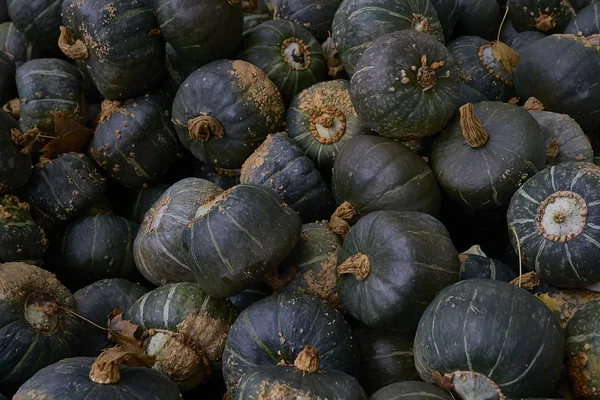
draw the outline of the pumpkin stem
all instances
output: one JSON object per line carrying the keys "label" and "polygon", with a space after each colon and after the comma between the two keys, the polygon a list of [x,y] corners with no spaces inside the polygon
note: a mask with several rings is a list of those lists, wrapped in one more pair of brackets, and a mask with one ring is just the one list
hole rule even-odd
{"label": "pumpkin stem", "polygon": [[21,148],[20,153],[24,155],[29,155],[33,146],[38,140],[40,136],[40,131],[36,126],[34,128],[23,134],[19,129],[15,128],[11,128],[11,138],[14,143]]}
{"label": "pumpkin stem", "polygon": [[232,7],[237,5],[241,5],[241,8],[244,13],[251,13],[255,11],[258,5],[258,4],[257,0],[227,0],[227,1]]}
{"label": "pumpkin stem", "polygon": [[299,353],[294,362],[294,366],[298,369],[304,372],[309,374],[314,373],[318,371],[320,367],[320,351],[310,345],[306,345],[303,350]]}
{"label": "pumpkin stem", "polygon": [[413,13],[412,16],[413,16],[412,23],[412,29],[422,32],[427,33],[430,31],[430,26],[428,22],[427,18],[420,14],[417,14]]}
{"label": "pumpkin stem", "polygon": [[310,118],[310,130],[314,138],[321,143],[326,144],[332,144],[340,140],[340,138],[344,135],[346,126],[346,119],[344,113],[336,108],[315,109]]}
{"label": "pumpkin stem", "polygon": [[344,69],[342,63],[339,53],[336,48],[330,31],[329,36],[327,40],[322,44],[323,52],[327,60],[328,72],[329,76],[333,79],[337,79],[341,77],[341,73]]}
{"label": "pumpkin stem", "polygon": [[499,386],[485,375],[471,371],[455,371],[455,372],[445,374],[443,378],[447,381],[448,387],[451,387],[452,392],[462,399],[489,399],[506,400],[506,396],[502,392]]}
{"label": "pumpkin stem", "polygon": [[97,123],[101,123],[107,120],[122,107],[123,103],[122,101],[114,101],[104,99],[101,104],[101,112],[96,116],[95,121]]}
{"label": "pumpkin stem", "polygon": [[507,102],[507,104],[518,105],[519,101],[519,98],[517,97],[514,97],[510,98]]}
{"label": "pumpkin stem", "polygon": [[340,235],[343,239],[348,232],[350,228],[350,223],[355,223],[358,219],[358,212],[354,208],[349,202],[345,201],[337,208],[330,219],[330,227],[334,233]]}
{"label": "pumpkin stem", "polygon": [[553,163],[556,158],[559,154],[559,150],[560,151],[558,142],[555,138],[548,144],[547,155],[546,160],[548,164]]}
{"label": "pumpkin stem", "polygon": [[538,10],[539,15],[536,19],[536,23],[535,25],[536,29],[541,30],[539,31],[546,32],[556,28],[555,11],[553,11],[550,15],[542,13],[542,10]]}
{"label": "pumpkin stem", "polygon": [[[437,79],[436,70],[440,69],[445,65],[444,61],[440,61],[434,62],[428,65],[426,54],[421,57],[421,65],[418,70],[416,66],[412,66],[411,69],[417,72],[417,82],[423,89],[425,91],[432,89],[437,83]],[[403,75],[403,83],[405,77]]]}
{"label": "pumpkin stem", "polygon": [[194,140],[198,140],[205,141],[209,140],[211,134],[212,134],[219,138],[223,138],[224,134],[224,130],[221,124],[217,120],[212,117],[204,115],[202,115],[195,118],[188,120],[188,124],[189,136]]}
{"label": "pumpkin stem", "polygon": [[285,62],[294,70],[305,70],[310,66],[311,60],[311,54],[308,48],[301,39],[294,37],[290,37],[283,42],[281,50]]}
{"label": "pumpkin stem", "polygon": [[297,272],[297,266],[293,266],[288,269],[282,274],[279,273],[279,269],[277,267],[263,277],[263,281],[270,287],[275,290],[279,290],[283,288],[292,280],[293,280]]}
{"label": "pumpkin stem", "polygon": [[3,105],[2,109],[6,112],[10,114],[14,119],[18,121],[20,117],[20,100],[19,98],[15,98],[10,100],[5,104]]}
{"label": "pumpkin stem", "polygon": [[132,366],[139,366],[152,367],[155,362],[155,358],[144,353],[140,348],[139,352],[135,351],[127,350],[119,346],[105,350],[97,357],[92,366],[89,375],[90,379],[95,383],[100,384],[114,384],[119,382],[121,378],[120,369],[120,364]]}
{"label": "pumpkin stem", "polygon": [[60,26],[60,36],[58,41],[58,45],[62,52],[68,57],[75,60],[83,60],[89,58],[89,53],[88,49],[83,41],[79,39],[76,40],[74,44],[71,44],[72,40],[72,33],[69,29],[64,26]]}
{"label": "pumpkin stem", "polygon": [[470,255],[476,255],[484,257],[488,257],[487,256],[482,250],[480,245],[473,245],[467,250],[459,254],[459,259],[461,263],[465,261],[468,257]]}
{"label": "pumpkin stem", "polygon": [[482,124],[476,117],[473,104],[468,103],[460,107],[460,123],[462,130],[463,136],[470,147],[475,148],[481,147],[487,142],[489,137]]}
{"label": "pumpkin stem", "polygon": [[534,97],[529,97],[525,103],[522,107],[524,109],[528,111],[543,111],[545,108],[541,101]]}
{"label": "pumpkin stem", "polygon": [[341,264],[337,268],[338,277],[344,274],[352,274],[357,280],[361,281],[367,278],[370,272],[370,262],[369,257],[362,253],[358,253],[349,257]]}
{"label": "pumpkin stem", "polygon": [[218,175],[230,177],[236,177],[241,175],[241,169],[225,169],[214,167],[215,171]]}

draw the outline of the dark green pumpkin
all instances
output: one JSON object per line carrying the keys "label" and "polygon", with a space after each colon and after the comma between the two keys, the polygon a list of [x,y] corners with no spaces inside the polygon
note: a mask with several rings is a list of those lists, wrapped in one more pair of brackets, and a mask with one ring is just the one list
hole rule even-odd
{"label": "dark green pumpkin", "polygon": [[594,3],[584,8],[570,21],[569,25],[565,28],[564,33],[587,37],[596,34],[600,34],[600,27],[598,22],[600,17],[600,4]]}
{"label": "dark green pumpkin", "polygon": [[13,61],[9,55],[5,53],[0,53],[0,100],[1,104],[4,104],[10,100],[16,97],[17,93],[15,81],[15,65]]}
{"label": "dark green pumpkin", "polygon": [[362,55],[375,40],[385,34],[401,30],[412,30],[427,33],[443,44],[444,36],[441,24],[434,7],[431,2],[426,0],[392,1],[383,2],[375,0],[348,0],[343,2],[336,12],[332,27],[332,34],[335,46],[341,57],[346,72],[351,76],[361,67],[356,67]]}
{"label": "dark green pumpkin", "polygon": [[234,296],[228,298],[240,313],[241,312],[256,302],[264,298],[269,296],[273,293],[273,289],[264,283],[260,282],[248,289]]}
{"label": "dark green pumpkin", "polygon": [[16,28],[26,37],[29,42],[38,44],[45,49],[52,51],[56,46],[60,32],[59,28],[61,24],[61,2],[54,0],[6,0],[6,3],[10,20],[14,23]]}
{"label": "dark green pumpkin", "polygon": [[214,184],[206,180],[198,178],[187,178],[173,184],[163,193],[146,214],[134,242],[134,257],[138,269],[146,279],[159,286],[167,283],[176,282],[194,281],[194,277],[191,271],[191,267],[183,250],[181,240],[182,233],[193,218],[198,208],[223,191]]}
{"label": "dark green pumpkin", "polygon": [[31,172],[32,160],[30,154],[23,154],[20,147],[13,140],[13,130],[19,130],[19,124],[6,112],[0,109],[0,193],[6,193],[20,188],[26,184],[30,178]]}
{"label": "dark green pumpkin", "polygon": [[[60,47],[67,56],[82,61],[99,92],[108,100],[119,100],[139,96],[157,84],[165,68],[165,45],[159,34],[158,23],[150,7],[144,2],[134,2],[127,0],[88,0],[84,2],[77,0],[65,0],[62,4],[63,25],[67,28],[61,30]],[[72,40],[70,40],[68,30],[72,35]]]}
{"label": "dark green pumpkin", "polygon": [[498,260],[487,257],[478,245],[471,246],[471,248],[464,252],[459,254],[460,263],[461,261],[459,280],[474,279],[486,279],[499,280],[509,282],[516,278],[517,275],[510,267]]}
{"label": "dark green pumpkin", "polygon": [[285,19],[296,23],[306,28],[315,38],[320,43],[326,42],[332,29],[332,25],[335,13],[342,2],[341,0],[321,0],[317,1],[311,0],[270,0],[270,5],[274,11],[273,14],[274,19]]}
{"label": "dark green pumpkin", "polygon": [[519,54],[523,52],[527,46],[536,41],[544,38],[547,36],[543,33],[538,31],[526,31],[515,34],[509,41],[505,42],[509,46]]}
{"label": "dark green pumpkin", "polygon": [[328,218],[335,208],[333,195],[312,161],[304,155],[302,151],[293,140],[283,133],[269,135],[261,145],[245,162],[242,167],[240,179],[241,183],[261,186],[274,192],[291,208],[298,213],[303,223],[307,223]]}
{"label": "dark green pumpkin", "polygon": [[560,0],[507,0],[508,14],[514,28],[518,31],[524,31],[537,30],[548,34],[555,33],[562,33],[571,20],[575,15],[575,11],[569,2],[565,2]]}
{"label": "dark green pumpkin", "polygon": [[487,97],[482,93],[461,81],[459,89],[459,98],[458,107],[468,103],[476,103],[487,100]]}
{"label": "dark green pumpkin", "polygon": [[[79,290],[73,294],[78,306],[79,314],[99,326],[106,327],[109,315],[113,310],[118,309],[124,312],[142,296],[148,291],[140,285],[121,278],[111,278],[97,281]],[[114,346],[109,341],[106,332],[101,330],[89,323],[82,323],[82,330],[81,337],[85,338],[80,345],[78,354],[82,356],[97,357],[104,349]]]}
{"label": "dark green pumpkin", "polygon": [[[549,167],[534,176],[517,191],[511,201],[507,216],[509,231],[515,229],[519,240],[520,251],[524,267],[536,271],[542,280],[554,286],[570,288],[583,287],[600,281],[600,272],[598,268],[600,243],[600,212],[597,207],[600,203],[600,167],[590,163],[567,163]],[[511,234],[512,247],[517,250],[516,238]]]}
{"label": "dark green pumpkin", "polygon": [[376,39],[366,51],[358,63],[350,85],[350,94],[352,102],[360,119],[381,135],[404,140],[410,140],[435,134],[443,128],[453,114],[458,102],[459,74],[453,57],[443,44],[430,35],[412,30],[403,30],[387,34]]}
{"label": "dark green pumpkin", "polygon": [[216,168],[211,164],[195,159],[193,162],[193,176],[211,181],[224,190],[229,189],[240,183],[240,177],[237,170],[233,171],[223,170]]}
{"label": "dark green pumpkin", "polygon": [[0,24],[0,43],[2,43],[0,49],[6,53],[14,61],[17,68],[19,67],[24,63],[32,59],[37,58],[39,51],[38,46],[28,41],[25,37],[15,26],[12,22],[5,22]]}
{"label": "dark green pumpkin", "polygon": [[393,399],[420,400],[424,399],[439,400],[453,400],[454,398],[447,392],[431,384],[417,381],[403,381],[401,382],[394,383],[380,389],[371,396],[370,400],[388,400]]}
{"label": "dark green pumpkin", "polygon": [[273,17],[272,12],[270,8],[271,3],[266,0],[256,0],[257,5],[256,9],[249,13],[244,13],[244,18],[243,31],[244,33],[254,28],[264,22],[272,19]]}
{"label": "dark green pumpkin", "polygon": [[[118,216],[119,215],[141,224],[144,219],[146,212],[150,210],[154,204],[166,190],[170,188],[171,184],[165,184],[161,183],[156,185],[144,186],[140,188],[128,190],[125,196],[125,201],[122,200],[118,202],[117,207]],[[123,192],[112,193],[109,188],[109,193],[117,197],[123,198]]]}
{"label": "dark green pumpkin", "polygon": [[454,30],[459,18],[459,4],[458,0],[430,0],[433,6],[440,21],[440,23],[443,29],[445,39],[449,40]]}
{"label": "dark green pumpkin", "polygon": [[360,355],[349,328],[342,315],[324,302],[311,296],[302,294],[283,294],[268,297],[255,303],[242,312],[230,330],[223,355],[223,373],[228,392],[234,399],[240,379],[246,373],[251,373],[256,367],[275,366],[282,361],[287,364],[292,363],[307,343],[321,351],[320,363],[321,369],[339,371],[356,376],[360,365]]}
{"label": "dark green pumpkin", "polygon": [[[505,103],[484,101],[479,103],[464,105],[442,133],[435,140],[431,155],[431,165],[441,187],[451,200],[464,207],[477,210],[490,209],[506,206],[519,186],[545,166],[546,150],[543,137],[536,121],[527,111],[515,105]],[[466,127],[463,131],[463,123]]]}
{"label": "dark green pumpkin", "polygon": [[459,371],[474,371],[495,382],[507,397],[545,396],[551,394],[558,382],[562,367],[564,347],[564,334],[554,314],[540,301],[524,290],[505,282],[490,280],[473,279],[459,282],[444,289],[429,306],[420,320],[414,343],[415,363],[422,380],[432,382],[432,371],[439,371],[442,375]]}
{"label": "dark green pumpkin", "polygon": [[248,156],[256,149],[269,133],[278,133],[283,124],[285,109],[278,89],[259,68],[244,61],[219,60],[206,65],[189,76],[178,91],[173,104],[172,119],[181,143],[198,158],[221,169],[239,169]]}
{"label": "dark green pumpkin", "polygon": [[455,36],[460,35],[478,36],[491,41],[495,39],[499,30],[502,17],[499,3],[495,0],[458,0],[459,10],[459,19],[454,32]]}
{"label": "dark green pumpkin", "polygon": [[0,384],[3,389],[12,390],[16,389],[39,370],[64,358],[75,356],[79,342],[80,319],[68,312],[77,312],[76,302],[71,293],[49,272],[28,264],[16,263],[0,264],[0,279],[3,283],[0,290]]}
{"label": "dark green pumpkin", "polygon": [[94,383],[89,376],[94,361],[94,357],[76,357],[63,360],[40,371],[24,384],[15,395],[14,400],[59,400],[63,399],[76,400],[105,399],[129,399],[133,396],[149,400],[180,400],[182,396],[177,386],[162,373],[145,367],[129,366],[120,366],[121,378],[118,383],[110,384]]}
{"label": "dark green pumpkin", "polygon": [[244,34],[241,50],[236,57],[249,62],[260,68],[279,89],[286,104],[299,92],[321,81],[326,80],[328,71],[326,62],[321,45],[306,28],[296,23],[285,20],[274,20],[264,22]]}

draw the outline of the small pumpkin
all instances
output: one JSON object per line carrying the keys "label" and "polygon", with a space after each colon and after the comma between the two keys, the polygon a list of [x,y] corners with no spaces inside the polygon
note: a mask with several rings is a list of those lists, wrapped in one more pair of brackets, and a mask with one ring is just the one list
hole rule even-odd
{"label": "small pumpkin", "polygon": [[270,0],[274,19],[282,19],[294,22],[306,28],[315,38],[320,43],[326,42],[332,29],[332,25],[335,14],[342,2],[341,0],[321,0],[317,1],[307,0]]}
{"label": "small pumpkin", "polygon": [[[140,224],[143,222],[146,212],[149,211],[164,192],[172,186],[170,184],[160,183],[161,184],[142,186],[141,188],[126,190],[125,201],[122,200],[117,202],[118,211],[118,215],[125,217]],[[117,197],[123,198],[123,193],[121,192],[113,193],[109,188],[109,193]]]}
{"label": "small pumpkin", "polygon": [[7,112],[0,110],[0,193],[6,193],[20,188],[26,184],[30,178],[31,172],[32,161],[30,153],[22,148],[23,144],[18,140],[21,136],[19,125]]}
{"label": "small pumpkin", "polygon": [[458,9],[459,19],[454,32],[455,36],[461,35],[477,36],[491,41],[496,39],[500,26],[503,14],[501,12],[499,3],[495,0],[458,0]]}
{"label": "small pumpkin", "polygon": [[481,249],[479,245],[474,245],[466,251],[459,254],[459,259],[461,264],[460,271],[459,280],[474,279],[486,279],[499,280],[509,282],[518,277],[517,275],[510,267],[498,260],[487,257]]}
{"label": "small pumpkin", "polygon": [[13,59],[16,69],[24,63],[38,57],[40,52],[38,46],[28,41],[25,37],[15,26],[13,22],[4,22],[0,24],[0,43],[4,44],[0,48],[3,51]]}
{"label": "small pumpkin", "polygon": [[387,400],[393,398],[400,398],[410,400],[419,400],[425,397],[428,399],[437,400],[453,400],[454,398],[447,392],[429,383],[417,381],[409,380],[400,382],[393,383],[382,388],[376,392],[371,396],[370,400]]}
{"label": "small pumpkin", "polygon": [[30,42],[38,44],[45,49],[50,50],[54,48],[59,37],[59,28],[61,24],[61,2],[52,0],[11,0],[6,2],[8,15],[15,26],[27,39]]}
{"label": "small pumpkin", "polygon": [[515,29],[519,31],[537,30],[548,34],[555,33],[562,33],[572,19],[575,15],[575,11],[569,2],[565,2],[558,0],[507,0],[508,11],[508,15]]}
{"label": "small pumpkin", "polygon": [[587,37],[596,34],[600,34],[600,28],[597,23],[600,15],[600,4],[596,3],[593,3],[578,11],[576,16],[570,21],[569,25],[565,28],[564,33]]}

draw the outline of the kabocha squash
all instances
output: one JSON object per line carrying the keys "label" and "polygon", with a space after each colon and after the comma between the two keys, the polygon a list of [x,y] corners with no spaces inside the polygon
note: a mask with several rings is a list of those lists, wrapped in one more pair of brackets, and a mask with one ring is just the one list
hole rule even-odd
{"label": "kabocha squash", "polygon": [[459,19],[454,33],[481,37],[488,40],[495,40],[500,27],[502,16],[499,3],[494,0],[458,0],[459,10],[458,8]]}
{"label": "kabocha squash", "polygon": [[[600,202],[600,167],[590,163],[567,163],[549,167],[534,176],[517,191],[511,201],[507,216],[509,230],[515,229],[524,266],[536,272],[542,280],[555,286],[570,288],[581,287],[600,282],[600,271],[598,267],[600,242],[600,215],[597,207]],[[511,235],[512,246],[517,251],[517,243],[515,235]]]}
{"label": "kabocha squash", "polygon": [[1,104],[4,104],[15,97],[17,93],[15,81],[15,65],[13,61],[8,54],[4,53],[0,53],[0,100]]}
{"label": "kabocha squash", "polygon": [[342,2],[341,0],[321,0],[317,1],[309,0],[270,0],[274,19],[282,19],[294,22],[306,28],[315,38],[320,44],[326,41],[332,29],[332,25],[335,13]]}
{"label": "kabocha squash", "polygon": [[204,66],[188,77],[178,91],[173,104],[172,119],[181,143],[198,158],[221,169],[239,169],[248,156],[256,149],[269,133],[278,133],[283,124],[285,109],[278,89],[260,69],[253,65],[244,61],[218,60]]}
{"label": "kabocha squash", "polygon": [[543,33],[538,31],[525,31],[523,32],[517,33],[506,42],[506,44],[518,53],[522,53],[527,46],[532,43],[547,36]]}
{"label": "kabocha squash", "polygon": [[558,382],[562,366],[564,347],[564,334],[554,314],[541,302],[523,289],[501,281],[474,279],[457,283],[444,289],[428,307],[420,321],[414,342],[415,363],[420,376],[426,382],[433,382],[432,372],[438,371],[441,375],[463,371],[459,376],[465,376],[470,371],[477,373],[473,376],[479,384],[468,398],[484,398],[484,394],[492,388],[495,395],[498,386],[507,397],[542,397],[551,394]]}
{"label": "kabocha squash", "polygon": [[458,108],[465,104],[470,103],[477,103],[483,101],[487,101],[487,97],[482,93],[461,81],[459,89],[459,97]]}
{"label": "kabocha squash", "polygon": [[575,15],[575,11],[569,2],[557,0],[507,0],[508,11],[508,15],[515,29],[519,31],[537,30],[548,34],[555,33],[562,33],[571,20]]}
{"label": "kabocha squash", "polygon": [[62,4],[63,25],[60,29],[59,47],[67,57],[77,60],[83,63],[98,90],[106,100],[119,100],[139,96],[154,86],[160,78],[164,70],[165,49],[157,22],[150,7],[144,2],[134,2],[127,0],[88,0],[84,2],[77,0],[65,0]]}
{"label": "kabocha squash", "polygon": [[388,400],[394,398],[399,398],[409,400],[420,400],[424,398],[435,400],[453,400],[454,398],[446,391],[431,384],[418,381],[403,381],[401,382],[394,383],[380,389],[371,396],[370,400]]}
{"label": "kabocha squash", "polygon": [[350,96],[359,118],[382,136],[405,140],[411,140],[421,137],[435,134],[444,127],[454,112],[458,102],[459,76],[457,68],[452,56],[445,46],[430,35],[412,30],[404,30],[390,33],[378,38],[364,53],[357,65],[350,86]]}
{"label": "kabocha squash", "polygon": [[306,28],[293,22],[285,20],[274,20],[265,22],[244,34],[241,52],[235,57],[249,62],[260,68],[278,88],[286,105],[299,92],[327,78],[328,69],[321,45]]}
{"label": "kabocha squash", "polygon": [[72,294],[51,273],[34,266],[22,263],[6,263],[0,265],[0,339],[0,378],[0,384],[3,389],[15,389],[41,369],[64,358],[75,356],[79,341],[79,320],[68,311],[77,312],[77,306]]}
{"label": "kabocha squash", "polygon": [[272,19],[273,16],[270,7],[269,7],[271,3],[266,0],[256,0],[257,6],[255,10],[248,13],[244,13],[244,17],[243,30],[244,33],[254,28],[262,23]]}
{"label": "kabocha squash", "polygon": [[225,190],[229,189],[240,183],[240,179],[239,170],[227,171],[229,170],[223,170],[216,168],[211,164],[195,159],[193,163],[193,175],[196,177],[208,180],[214,183],[222,189]]}
{"label": "kabocha squash", "polygon": [[260,366],[243,375],[238,385],[237,393],[235,398],[241,400],[248,400],[260,398],[276,398],[280,396],[291,399],[309,398],[314,399],[349,400],[367,400],[368,397],[356,379],[349,375],[339,371],[320,370],[320,353],[318,349],[307,344],[296,358],[292,366]]}
{"label": "kabocha squash", "polygon": [[360,358],[357,346],[342,315],[324,302],[311,296],[303,294],[284,294],[268,297],[255,303],[242,312],[229,331],[223,356],[223,375],[231,398],[235,397],[238,383],[245,373],[251,374],[256,367],[275,366],[281,362],[288,364],[292,364],[307,343],[320,351],[320,366],[322,370],[339,371],[356,376],[359,368]]}
{"label": "kabocha squash", "polygon": [[273,293],[273,289],[264,283],[263,282],[259,282],[243,292],[237,295],[228,298],[240,313],[241,312],[256,302],[264,298],[269,296]]}
{"label": "kabocha squash", "polygon": [[198,178],[186,178],[175,183],[165,191],[146,214],[134,242],[134,258],[138,269],[146,279],[158,286],[173,282],[191,282],[195,280],[191,270],[191,265],[187,260],[182,247],[181,236],[186,227],[194,217],[197,209],[218,195],[222,193],[221,189],[211,182]]}
{"label": "kabocha squash", "polygon": [[42,263],[44,255],[48,246],[48,242],[43,229],[36,225],[29,213],[29,204],[21,202],[16,196],[5,194],[0,200],[0,262],[22,261],[30,264],[39,265]]}
{"label": "kabocha squash", "polygon": [[498,260],[487,257],[477,244],[466,251],[459,254],[459,258],[461,265],[459,279],[461,280],[472,279],[489,279],[509,282],[518,277],[517,275],[510,267]]}
{"label": "kabocha squash", "polygon": [[315,164],[325,179],[330,179],[333,163],[342,146],[355,136],[373,132],[365,124],[360,121],[350,99],[349,90],[349,80],[339,80],[321,82],[314,85],[295,96],[287,110],[285,130],[304,152]]}
{"label": "kabocha squash", "polygon": [[525,181],[544,167],[546,159],[546,150],[543,137],[536,121],[528,112],[515,105],[504,103],[487,101],[474,104],[466,104],[460,107],[460,113],[453,118],[445,129],[435,140],[431,155],[431,165],[441,187],[451,200],[464,207],[477,210],[498,208],[508,205],[513,194]]}
{"label": "kabocha squash", "polygon": [[363,53],[376,39],[388,33],[403,30],[412,30],[426,33],[443,44],[444,38],[441,24],[434,7],[431,2],[422,0],[380,2],[376,0],[349,0],[343,2],[335,14],[332,27],[332,35],[336,48],[340,55],[346,72],[351,76],[360,69],[357,65]]}
{"label": "kabocha squash", "polygon": [[454,30],[459,18],[459,5],[458,0],[430,0],[433,6],[440,21],[440,23],[443,29],[445,40],[449,40],[453,34]]}
{"label": "kabocha squash", "polygon": [[8,14],[17,29],[22,32],[29,42],[39,44],[43,49],[51,50],[55,47],[60,33],[59,28],[61,24],[61,2],[53,0],[6,0]]}
{"label": "kabocha squash", "polygon": [[20,134],[19,125],[9,114],[0,109],[0,193],[4,193],[12,191],[25,185],[29,179],[31,172],[32,159],[28,151],[23,151],[22,144],[19,140]]}
{"label": "kabocha squash", "polygon": [[600,27],[598,22],[600,15],[600,4],[594,3],[584,8],[570,21],[569,25],[565,28],[564,33],[587,37],[596,34],[600,34]]}
{"label": "kabocha squash", "polygon": [[337,273],[340,277],[336,286],[344,310],[369,327],[397,331],[415,331],[422,313],[441,289],[458,281],[460,265],[457,253],[448,233],[442,224],[433,217],[417,212],[380,211],[371,213],[361,219],[350,231],[345,239],[338,257]]}
{"label": "kabocha squash", "polygon": [[[597,111],[596,105],[600,100],[600,85],[594,85],[597,81],[597,76],[594,71],[596,66],[600,63],[600,35],[593,35],[587,38],[570,35],[552,35],[545,38],[535,41],[524,49],[520,55],[519,63],[512,74],[517,96],[523,99],[535,96],[544,106],[546,111],[550,111],[567,114],[580,124],[584,131],[592,130],[600,126],[600,115]],[[568,52],[569,58],[558,57],[548,60],[548,54],[562,54]]]}
{"label": "kabocha squash", "polygon": [[241,183],[257,185],[273,191],[291,208],[297,212],[303,222],[307,223],[328,218],[335,208],[333,195],[311,160],[307,158],[293,140],[283,133],[269,135],[261,145],[245,162],[242,167],[240,179]]}
{"label": "kabocha squash", "polygon": [[115,197],[119,196],[122,200],[117,204],[118,210],[117,214],[141,224],[145,217],[146,212],[149,211],[164,192],[172,186],[168,184],[155,184],[157,185],[145,186],[137,189],[127,190],[125,197],[125,201],[123,201],[123,193],[121,192],[113,193]]}
{"label": "kabocha squash", "polygon": [[18,68],[24,63],[38,56],[39,52],[38,46],[28,41],[25,37],[15,26],[12,22],[5,22],[0,24],[0,43],[2,43],[0,50],[4,51],[15,63],[15,66]]}
{"label": "kabocha squash", "polygon": [[98,164],[123,186],[131,188],[153,183],[165,173],[178,157],[179,145],[176,133],[170,119],[171,102],[167,95],[160,93],[156,93],[129,100],[123,104],[104,102],[104,110],[100,115],[99,122],[90,145],[90,154]]}
{"label": "kabocha squash", "polygon": [[[117,309],[125,311],[148,291],[140,285],[121,278],[111,278],[97,281],[77,291],[73,295],[77,303],[80,315],[99,326],[106,327],[107,323],[107,317],[113,310]],[[113,346],[108,339],[106,331],[101,330],[89,323],[81,323],[81,337],[86,339],[80,345],[78,354],[82,356],[96,357],[105,349]]]}
{"label": "kabocha squash", "polygon": [[255,185],[241,184],[226,191],[198,208],[194,218],[182,233],[183,249],[187,253],[193,275],[204,291],[211,296],[218,298],[230,297],[239,293],[274,270],[292,250],[300,238],[302,226],[301,221],[297,214],[270,190]]}

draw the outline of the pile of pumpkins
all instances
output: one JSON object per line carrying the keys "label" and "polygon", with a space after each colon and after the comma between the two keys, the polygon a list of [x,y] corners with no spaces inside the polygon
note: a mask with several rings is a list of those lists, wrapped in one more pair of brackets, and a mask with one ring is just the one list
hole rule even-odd
{"label": "pile of pumpkins", "polygon": [[594,163],[594,149],[600,153],[600,2],[585,0],[0,0],[0,395],[0,399],[28,400],[83,399],[377,400],[405,399],[600,399],[600,167]]}

